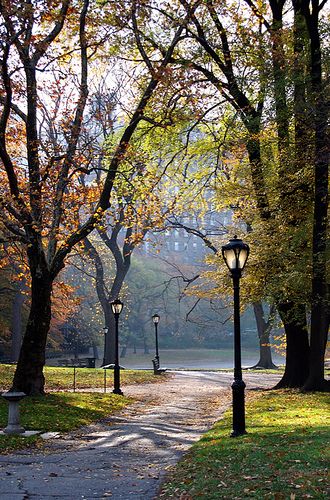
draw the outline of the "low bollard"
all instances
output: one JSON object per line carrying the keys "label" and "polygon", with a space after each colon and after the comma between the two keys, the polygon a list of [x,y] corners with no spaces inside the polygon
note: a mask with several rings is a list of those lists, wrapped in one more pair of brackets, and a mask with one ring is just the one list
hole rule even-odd
{"label": "low bollard", "polygon": [[19,401],[27,395],[23,392],[5,392],[1,394],[4,399],[9,402],[8,417],[8,423],[7,427],[3,431],[4,433],[9,434],[21,434],[25,433],[25,429],[20,425],[19,418]]}

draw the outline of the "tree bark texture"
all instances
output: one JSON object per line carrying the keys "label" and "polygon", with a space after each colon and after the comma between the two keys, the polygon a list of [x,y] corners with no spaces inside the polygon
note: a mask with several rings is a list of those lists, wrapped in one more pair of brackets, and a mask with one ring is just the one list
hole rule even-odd
{"label": "tree bark texture", "polygon": [[[105,336],[104,353],[104,364],[113,364],[115,361],[115,319],[109,301],[105,303],[101,304],[103,310],[105,321],[106,327],[108,330]],[[120,331],[119,334],[120,336]]]}
{"label": "tree bark texture", "polygon": [[314,7],[310,9],[307,2],[294,2],[302,10],[308,30],[310,45],[310,70],[311,90],[310,101],[313,111],[314,145],[314,200],[313,223],[312,270],[311,332],[310,345],[309,375],[304,385],[304,390],[330,390],[330,381],[326,381],[324,375],[324,363],[325,349],[328,336],[328,296],[327,275],[328,267],[327,256],[328,206],[329,152],[328,119],[329,108],[327,100],[326,83],[323,79],[322,57],[319,27],[319,15],[318,2],[315,2]]}
{"label": "tree bark texture", "polygon": [[22,307],[26,298],[26,296],[22,292],[20,285],[15,294],[12,307],[11,334],[12,332],[11,347],[11,352],[10,356],[11,362],[16,363],[18,360],[21,347],[22,339]]}
{"label": "tree bark texture", "polygon": [[51,303],[52,279],[47,272],[36,271],[32,277],[32,292],[31,307],[27,325],[25,332],[15,373],[11,390],[19,392],[24,392],[28,395],[40,395],[44,394],[44,387],[45,381],[43,373],[43,368],[45,364],[45,349],[51,318]]}
{"label": "tree bark texture", "polygon": [[304,305],[296,304],[292,302],[287,302],[278,304],[278,311],[284,325],[286,336],[286,364],[285,371],[282,378],[274,388],[301,388],[306,381],[309,373],[309,353],[310,351],[308,337],[308,331],[306,317],[306,310]]}
{"label": "tree bark texture", "polygon": [[256,365],[253,366],[253,368],[276,369],[277,367],[272,360],[272,355],[270,343],[270,335],[269,322],[266,322],[264,318],[264,311],[263,306],[261,302],[254,302],[253,307],[257,326],[259,341],[259,348],[260,356],[259,360]]}
{"label": "tree bark texture", "polygon": [[114,257],[116,265],[115,272],[115,277],[113,281],[109,292],[107,292],[103,264],[101,257],[95,246],[91,243],[90,239],[85,238],[84,242],[90,258],[93,260],[96,272],[96,289],[99,301],[103,310],[105,325],[107,329],[104,341],[104,353],[103,360],[104,364],[110,364],[114,363],[115,355],[115,321],[111,306],[111,302],[119,297],[125,278],[130,266],[132,248],[128,249],[126,243],[121,253],[117,241],[118,231],[112,231],[111,239],[105,233],[101,237],[106,246],[106,250],[110,251]]}

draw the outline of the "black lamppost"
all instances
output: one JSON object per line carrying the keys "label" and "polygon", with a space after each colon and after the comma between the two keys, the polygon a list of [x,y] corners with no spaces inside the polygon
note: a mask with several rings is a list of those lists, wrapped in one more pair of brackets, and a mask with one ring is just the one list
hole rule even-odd
{"label": "black lamppost", "polygon": [[240,315],[240,296],[239,281],[241,277],[241,273],[245,266],[249,253],[249,246],[235,236],[228,243],[222,247],[222,255],[226,264],[230,271],[233,280],[234,298],[234,381],[232,385],[233,415],[233,428],[231,436],[235,437],[246,433],[245,426],[245,419],[244,394],[245,384],[242,379],[241,356]]}
{"label": "black lamppost", "polygon": [[161,317],[157,314],[154,314],[152,317],[154,325],[155,325],[155,349],[156,351],[155,358],[157,361],[158,367],[159,365],[159,359],[158,340],[158,325],[160,318]]}
{"label": "black lamppost", "polygon": [[119,299],[115,299],[111,304],[112,311],[114,315],[115,319],[115,352],[114,375],[114,389],[112,392],[115,394],[124,395],[120,388],[120,376],[119,353],[119,343],[118,328],[118,324],[119,316],[123,307],[123,303]]}

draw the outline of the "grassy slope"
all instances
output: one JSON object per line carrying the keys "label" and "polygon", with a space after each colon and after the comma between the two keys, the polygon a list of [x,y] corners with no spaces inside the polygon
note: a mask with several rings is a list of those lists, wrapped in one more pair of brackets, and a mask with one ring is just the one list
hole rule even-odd
{"label": "grassy slope", "polygon": [[330,494],[326,468],[329,463],[329,450],[330,432],[327,423],[329,412],[329,395],[321,393],[308,394],[286,391],[273,391],[254,396],[247,405],[247,435],[237,438],[230,438],[231,420],[231,412],[227,412],[224,418],[198,442],[178,465],[172,475],[164,486],[160,498],[169,499],[197,499],[213,500],[220,499],[270,498],[274,499],[329,498]]}

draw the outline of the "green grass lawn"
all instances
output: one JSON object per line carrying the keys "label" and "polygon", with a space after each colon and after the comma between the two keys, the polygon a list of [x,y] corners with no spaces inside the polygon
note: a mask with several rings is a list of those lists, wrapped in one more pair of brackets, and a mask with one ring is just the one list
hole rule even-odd
{"label": "green grass lawn", "polygon": [[[106,417],[121,409],[131,403],[132,399],[112,394],[92,393],[67,393],[54,393],[48,394],[44,397],[30,397],[23,399],[20,403],[20,423],[27,430],[39,430],[43,432],[66,432]],[[0,435],[0,453],[7,453],[15,450],[32,446],[36,447],[41,445],[44,441],[38,436],[23,437],[21,436],[12,436]],[[8,403],[2,398],[0,398],[0,428],[4,428],[7,424],[8,414]]]}
{"label": "green grass lawn", "polygon": [[[71,390],[73,387],[73,378],[74,368],[50,367],[45,366],[44,372],[46,383],[46,390],[54,390],[58,391],[65,390]],[[104,384],[104,370],[91,368],[76,368],[76,389],[91,388],[103,388]],[[160,377],[155,376],[152,370],[141,370],[137,371],[133,370],[121,370],[121,385],[158,382]],[[4,365],[0,364],[0,390],[4,391],[9,389],[11,384],[15,369],[15,365]],[[110,388],[113,386],[113,370],[107,370],[107,387]]]}
{"label": "green grass lawn", "polygon": [[177,466],[164,486],[160,498],[166,499],[203,500],[264,498],[277,499],[330,498],[327,468],[329,464],[330,436],[328,421],[330,400],[328,394],[318,393],[310,394],[288,391],[271,391],[256,395],[247,403],[246,414],[247,434],[237,438],[230,438],[231,422],[231,411],[226,413],[224,417],[197,443]]}

